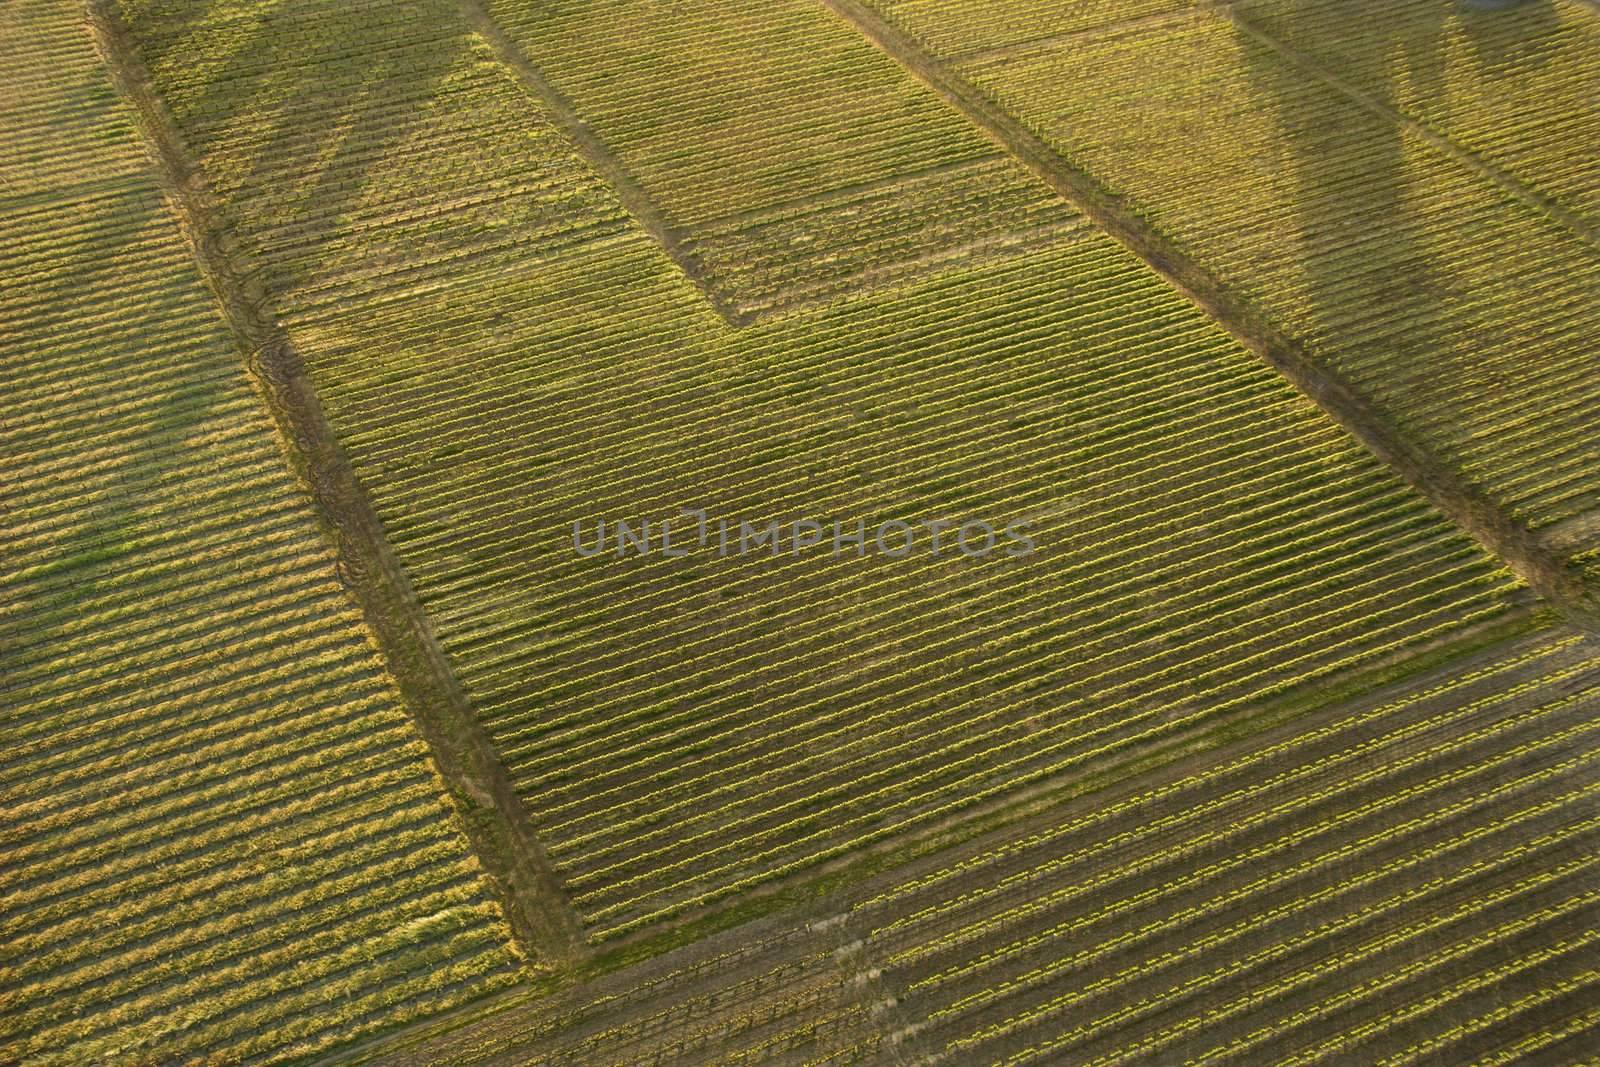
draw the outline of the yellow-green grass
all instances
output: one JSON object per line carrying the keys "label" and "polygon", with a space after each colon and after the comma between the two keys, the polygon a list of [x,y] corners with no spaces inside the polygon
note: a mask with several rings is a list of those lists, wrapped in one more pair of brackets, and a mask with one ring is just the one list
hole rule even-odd
{"label": "yellow-green grass", "polygon": [[[1299,66],[1223,16],[1141,23],[955,64],[960,72],[1194,261],[1360,395],[1380,417],[1513,521],[1533,531],[1556,533],[1600,508],[1600,438],[1591,431],[1599,384],[1591,338],[1600,326],[1600,256],[1592,241],[1452,152]],[[1432,107],[1459,99],[1461,116],[1521,115],[1515,91],[1492,107],[1457,27],[1459,13],[1437,28],[1440,63],[1428,74],[1409,64],[1401,44],[1367,37],[1363,68],[1409,103],[1424,76],[1437,80]],[[1548,69],[1552,78],[1592,52],[1592,32],[1575,28],[1590,15],[1561,4],[1566,34]],[[1577,139],[1547,141],[1543,161],[1588,181]],[[1445,117],[1437,126],[1493,163],[1496,151],[1464,134],[1468,120]],[[1560,183],[1528,172],[1531,186],[1559,199]],[[1529,20],[1514,15],[1497,33],[1536,32]],[[1572,123],[1594,112],[1569,89]],[[1345,19],[1346,10],[1319,7],[1320,17]],[[1257,5],[1246,5],[1237,18],[1253,24]]]}
{"label": "yellow-green grass", "polygon": [[[604,943],[759,899],[749,894],[871,848],[899,849],[1050,782],[1108,779],[1240,736],[1339,695],[1375,672],[1404,674],[1416,656],[1522,617],[1522,587],[1337,426],[1107,237],[1083,229],[1001,262],[951,265],[898,289],[734,330],[639,227],[564,243],[474,258],[447,232],[411,235],[415,262],[453,255],[449,283],[417,288],[388,275],[352,276],[338,303],[290,319],[291,333],[362,481],[593,940]],[[885,557],[579,558],[569,543],[574,520],[667,519],[687,505],[726,519],[1033,521],[1041,550],[1033,558]],[[145,41],[178,25],[177,6],[129,5],[156,78],[241,230],[256,232],[279,211],[276,195],[228,180],[262,147],[256,98]],[[305,180],[361,189],[405,153],[379,100],[353,96],[334,124],[306,132],[308,145],[333,143],[335,129],[363,128],[372,154],[307,154]],[[507,88],[474,98],[464,121],[536,129],[541,151],[560,154],[540,99],[474,58],[477,82]],[[520,161],[490,153],[470,175],[440,168],[408,189],[416,211],[452,204],[481,184],[510,188]],[[482,247],[499,249],[572,216],[527,191],[509,194]],[[429,22],[382,21],[367,48],[458,40],[458,10],[436,7]],[[554,81],[589,53],[599,23],[587,9],[536,58]],[[648,79],[592,84],[594,121],[645,122],[615,102],[647,90]],[[345,248],[345,225],[276,254],[314,263],[322,247]],[[256,26],[268,53],[299,25],[288,17]],[[572,148],[558,171],[572,188],[593,188]],[[273,67],[283,79],[323,77],[310,61]],[[678,29],[638,26],[639,42],[675,43]],[[779,166],[790,146],[756,142],[749,150]],[[614,219],[615,201],[596,196],[587,218]],[[721,182],[750,170],[700,161]],[[914,122],[939,144],[946,117]]]}
{"label": "yellow-green grass", "polygon": [[519,972],[502,915],[352,600],[336,579],[334,559],[191,256],[73,3],[9,4],[1,15],[8,84],[26,85],[0,135],[0,160],[36,155],[53,166],[17,169],[0,192],[0,379],[0,806],[0,941],[6,978],[0,997],[0,1060],[44,1064],[282,1061],[305,1057],[507,987]]}
{"label": "yellow-green grass", "polygon": [[1040,805],[1021,823],[844,889],[805,915],[763,920],[546,1003],[506,1009],[450,1035],[382,1049],[384,1062],[687,1062],[760,1063],[778,1059],[866,1065],[892,1058],[970,1063],[1171,1061],[1205,1052],[1237,1062],[1481,1062],[1480,1057],[1536,1050],[1592,1028],[1596,938],[1595,845],[1600,842],[1599,645],[1557,625],[1506,639],[1133,782]]}

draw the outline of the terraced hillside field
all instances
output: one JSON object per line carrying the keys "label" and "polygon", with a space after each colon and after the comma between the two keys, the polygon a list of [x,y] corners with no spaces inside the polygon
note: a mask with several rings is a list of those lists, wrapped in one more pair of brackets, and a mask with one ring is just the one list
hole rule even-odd
{"label": "terraced hillside field", "polygon": [[[6,977],[0,999],[0,1061],[42,1064],[280,1061],[299,1057],[502,990],[519,978],[500,903],[484,879],[422,743],[344,588],[307,497],[296,485],[269,416],[197,270],[148,160],[77,15],[68,5],[29,3],[1,12],[8,87],[0,154],[8,166],[1,203],[0,374],[7,386],[0,435],[0,777],[0,936]],[[38,160],[53,160],[82,178],[69,184]]]}
{"label": "terraced hillside field", "polygon": [[1600,818],[1600,515],[1594,367],[1600,272],[1587,156],[1598,101],[1585,92],[1600,14],[1587,0],[1531,0],[1498,14],[1354,0],[1346,10],[1291,0],[762,0],[29,0],[0,6],[0,794],[0,1061],[30,1064],[1582,1063],[1596,1045]]}

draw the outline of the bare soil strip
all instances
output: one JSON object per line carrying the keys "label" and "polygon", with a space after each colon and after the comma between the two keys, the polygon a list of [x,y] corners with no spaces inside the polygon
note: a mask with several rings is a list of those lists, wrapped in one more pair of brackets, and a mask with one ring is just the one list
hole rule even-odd
{"label": "bare soil strip", "polygon": [[1042,139],[860,0],[818,0],[927,84],[1079,209],[1153,268],[1174,287],[1275,368],[1465,530],[1488,547],[1575,624],[1589,631],[1600,631],[1600,592],[1588,589],[1547,542],[1510,517],[1480,489],[1469,485],[1421,446],[1397,433],[1366,401],[1337,378],[1318,366],[1296,342],[1281,334],[1136,215],[1120,198],[1101,188],[1090,175],[1073,167]]}
{"label": "bare soil strip", "polygon": [[131,103],[160,179],[203,275],[240,345],[277,424],[293,468],[309,488],[321,522],[338,549],[340,578],[356,598],[461,814],[470,841],[503,902],[513,933],[531,963],[571,964],[585,953],[581,927],[507,777],[446,661],[420,605],[340,447],[294,347],[275,316],[256,271],[223,226],[203,173],[191,160],[176,127],[153,88],[126,27],[109,4],[90,0],[87,20],[118,91]]}
{"label": "bare soil strip", "polygon": [[462,9],[471,26],[490,45],[499,61],[514,73],[529,93],[542,102],[564,133],[592,167],[614,187],[622,203],[675,262],[679,269],[701,290],[710,305],[733,326],[747,325],[747,319],[712,287],[696,262],[684,251],[682,234],[667,220],[654,201],[566,99],[505,34],[477,0],[462,0]]}

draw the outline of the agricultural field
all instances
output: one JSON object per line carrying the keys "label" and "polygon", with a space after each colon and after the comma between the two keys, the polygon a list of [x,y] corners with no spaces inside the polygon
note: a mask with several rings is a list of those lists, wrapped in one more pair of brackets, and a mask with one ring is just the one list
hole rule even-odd
{"label": "agricultural field", "polygon": [[1319,5],[1286,0],[1243,0],[1226,6],[1145,18],[1135,3],[1069,37],[1020,36],[986,4],[942,6],[937,17],[918,5],[880,4],[919,54],[1003,109],[1057,153],[1057,162],[1119,198],[1152,234],[1200,268],[1361,398],[1373,414],[1576,571],[1600,544],[1600,443],[1592,431],[1599,379],[1592,339],[1600,325],[1600,230],[1596,226],[1594,70],[1600,62],[1600,10],[1582,0],[1553,0],[1495,14],[1418,2]]}
{"label": "agricultural field", "polygon": [[[1075,248],[1016,260],[1007,270],[957,271],[898,296],[714,338],[718,321],[650,248],[576,256],[494,289],[502,318],[489,324],[472,313],[489,296],[463,288],[456,301],[389,305],[302,346],[390,535],[593,940],[610,941],[878,842],[909,843],[919,828],[1062,773],[1106,773],[1124,759],[1240,728],[1289,698],[1310,699],[1332,673],[1384,669],[1436,643],[1464,640],[1520,610],[1519,585],[1340,431],[1104,237],[1085,235]],[[1038,557],[973,561],[912,557],[717,556],[713,545],[683,560],[582,558],[571,549],[572,523],[607,516],[669,520],[681,505],[759,521],[810,514],[874,526],[894,515],[1034,521]],[[608,353],[624,353],[655,374],[616,378]],[[875,618],[906,618],[904,627],[877,632]],[[562,323],[582,323],[578,344],[560,335]],[[880,457],[831,468],[828,456]],[[1016,322],[1031,322],[1024,362]],[[930,597],[949,610],[917,615]]]}
{"label": "agricultural field", "polygon": [[380,1046],[384,1061],[404,1064],[548,1062],[884,1062],[1005,1062],[1352,1062],[1562,1062],[1593,1021],[1600,897],[1594,870],[1600,831],[1600,751],[1594,745],[1600,696],[1600,644],[1557,626],[1514,637],[1421,674],[1096,796],[1044,806],[1016,827],[876,878],[788,923],[770,921],[627,970],[553,1001],[541,1013],[517,1012],[426,1042]]}
{"label": "agricultural field", "polygon": [[[5,975],[0,1001],[0,1061],[44,1064],[230,1062],[296,1059],[511,986],[525,970],[511,947],[501,904],[479,868],[424,746],[338,575],[308,498],[295,483],[269,415],[199,274],[168,202],[79,20],[63,5],[28,4],[5,9],[6,63],[20,65],[0,139],[9,169],[1,202],[0,375],[7,385],[0,434],[0,804],[0,938]],[[71,185],[25,163],[65,142],[85,179]]]}
{"label": "agricultural field", "polygon": [[1448,18],[1448,12],[1423,0],[1363,3],[1340,9],[1300,5],[1279,0],[1253,0],[1239,10],[1244,23],[1308,57],[1343,80],[1439,134],[1571,214],[1592,238],[1600,229],[1600,177],[1593,165],[1593,146],[1600,132],[1590,104],[1600,72],[1600,16],[1582,0],[1531,6],[1503,20],[1485,12]]}
{"label": "agricultural field", "polygon": [[[1577,0],[1536,3],[1484,28],[1403,0],[1346,32],[1325,8],[1285,1],[622,0],[32,0],[0,9],[0,376],[0,704],[6,825],[0,833],[0,1060],[7,1062],[405,1064],[1578,1062],[1600,1033],[1600,613],[1600,478],[1593,342],[1600,294],[1584,89],[1600,13]],[[1534,76],[1508,104],[1495,87],[1525,65]]]}
{"label": "agricultural field", "polygon": [[[352,301],[438,289],[463,271],[488,271],[563,247],[618,236],[626,230],[626,215],[602,181],[576,161],[569,145],[525,103],[521,88],[448,0],[205,4],[176,0],[133,0],[117,6],[190,151],[201,165],[245,260],[262,274],[277,316],[286,323],[348,313]],[[419,200],[417,189],[437,190],[439,195]]]}
{"label": "agricultural field", "polygon": [[732,0],[692,0],[666,5],[644,0],[590,0],[553,6],[531,0],[494,0],[484,6],[506,37],[508,54],[537,72],[546,103],[570,110],[661,217],[659,237],[681,248],[682,263],[734,322],[742,322],[914,278],[942,261],[1003,258],[1019,250],[1048,245],[1075,222],[1075,211],[904,70],[812,0],[776,0],[758,5]]}
{"label": "agricultural field", "polygon": [[918,40],[942,59],[968,58],[973,53],[997,51],[1062,38],[1115,25],[1159,18],[1192,11],[1199,5],[1192,0],[988,0],[878,0],[873,6],[900,28],[917,36]]}

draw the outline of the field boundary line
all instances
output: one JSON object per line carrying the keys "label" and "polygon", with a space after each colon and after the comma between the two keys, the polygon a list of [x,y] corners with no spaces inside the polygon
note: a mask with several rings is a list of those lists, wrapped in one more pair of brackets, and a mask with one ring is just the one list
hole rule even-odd
{"label": "field boundary line", "polygon": [[853,196],[889,190],[903,184],[911,184],[965,171],[975,171],[988,164],[1011,160],[1008,153],[998,151],[970,159],[937,164],[881,178],[858,181],[801,196],[709,217],[683,227],[684,237],[703,239],[707,231],[748,222],[759,222],[809,214],[808,209],[848,199]]}
{"label": "field boundary line", "polygon": [[1591,633],[1600,632],[1600,599],[1542,538],[1512,518],[1483,491],[1467,483],[1426,450],[1389,426],[1370,404],[1336,376],[1318,366],[1301,345],[1282,334],[1135,213],[1123,198],[1102,188],[1092,176],[1072,165],[1040,136],[860,0],[816,0],[905,67],[1059,192],[1065,199],[1132,252],[1251,351],[1274,368],[1464,530],[1493,552],[1576,626]]}
{"label": "field boundary line", "polygon": [[573,963],[586,953],[580,922],[533,831],[521,802],[446,660],[423,609],[323,411],[300,356],[273,312],[256,266],[224,225],[202,169],[191,159],[177,127],[152,84],[129,31],[110,0],[86,0],[85,13],[90,34],[122,99],[129,103],[159,181],[202,276],[245,355],[250,378],[264,396],[293,471],[309,490],[319,522],[336,551],[337,575],[363,611],[373,639],[431,753],[474,851],[501,901],[515,940],[531,966]]}
{"label": "field boundary line", "polygon": [[596,172],[611,185],[623,205],[676,264],[682,273],[699,289],[712,308],[733,327],[748,326],[748,320],[717,291],[693,257],[684,250],[684,232],[670,222],[652,198],[564,96],[505,33],[478,0],[461,0],[461,8],[471,26],[488,44],[500,63],[513,73],[525,90],[543,104],[552,120]]}
{"label": "field boundary line", "polygon": [[1265,29],[1251,22],[1248,2],[1220,9],[1221,14],[1252,39],[1270,50],[1301,71],[1319,80],[1373,114],[1420,138],[1436,149],[1563,227],[1595,250],[1600,252],[1600,230],[1516,178],[1440,133],[1346,80],[1313,57],[1275,38]]}
{"label": "field boundary line", "polygon": [[941,57],[944,62],[955,64],[984,61],[1016,55],[1051,51],[1078,40],[1111,35],[1148,26],[1178,23],[1202,18],[1215,10],[1227,7],[1242,0],[1200,0],[1186,7],[1117,19],[1104,23],[1001,45],[954,52]]}
{"label": "field boundary line", "polygon": [[1094,227],[1089,220],[1079,215],[1051,223],[1027,226],[902,259],[890,260],[828,282],[789,287],[781,291],[779,298],[765,304],[741,304],[741,312],[749,322],[768,322],[833,304],[843,299],[839,292],[904,288],[954,265],[1002,261],[1061,246],[1065,241]]}

